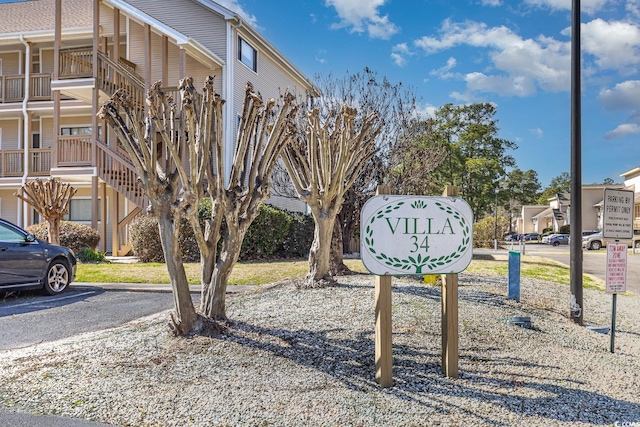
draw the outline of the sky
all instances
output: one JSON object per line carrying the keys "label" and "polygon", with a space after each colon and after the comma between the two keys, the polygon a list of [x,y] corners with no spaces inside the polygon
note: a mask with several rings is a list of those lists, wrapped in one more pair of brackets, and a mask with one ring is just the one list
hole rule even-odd
{"label": "sky", "polygon": [[[571,0],[215,0],[245,18],[277,49],[306,75],[355,73],[368,67],[391,81],[411,88],[420,101],[420,110],[427,115],[448,102],[457,105],[490,101],[497,107],[498,137],[515,142],[518,148],[510,152],[520,169],[536,171],[543,187],[563,172],[570,172],[571,124]],[[620,174],[640,166],[640,0],[581,0],[582,109],[582,184],[602,183],[606,177],[622,183]]]}

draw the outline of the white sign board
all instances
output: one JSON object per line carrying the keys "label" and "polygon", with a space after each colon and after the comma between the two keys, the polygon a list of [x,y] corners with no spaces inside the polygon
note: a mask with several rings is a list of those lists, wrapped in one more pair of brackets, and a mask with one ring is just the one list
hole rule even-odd
{"label": "white sign board", "polygon": [[634,202],[634,192],[629,190],[623,190],[605,189],[603,203],[603,237],[617,239],[633,239]]}
{"label": "white sign board", "polygon": [[627,251],[627,244],[617,242],[607,244],[606,288],[606,293],[622,293],[626,292]]}
{"label": "white sign board", "polygon": [[363,206],[361,214],[361,258],[365,267],[374,275],[404,275],[457,273],[466,269],[472,259],[473,215],[471,208],[464,200],[456,197],[442,197],[387,195],[380,195],[372,198]]}

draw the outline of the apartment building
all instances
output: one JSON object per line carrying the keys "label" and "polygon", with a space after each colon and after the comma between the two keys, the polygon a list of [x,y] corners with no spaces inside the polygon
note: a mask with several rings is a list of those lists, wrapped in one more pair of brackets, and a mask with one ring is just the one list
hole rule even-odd
{"label": "apartment building", "polygon": [[[239,15],[211,0],[30,0],[0,3],[0,216],[24,227],[41,221],[31,207],[13,195],[25,182],[39,178],[57,177],[79,189],[70,205],[69,219],[90,225],[101,233],[101,250],[118,255],[128,251],[127,225],[146,207],[143,195],[137,183],[137,175],[112,131],[96,115],[101,104],[122,87],[142,103],[145,92],[155,81],[161,81],[165,91],[175,92],[180,78],[192,75],[197,88],[208,75],[215,75],[215,89],[226,100],[224,113],[225,165],[228,172],[232,159],[235,134],[246,84],[249,80],[264,98],[277,97],[287,89],[301,97],[316,89],[307,78]],[[304,210],[304,205],[298,200],[274,197],[273,204],[292,210]]]}
{"label": "apartment building", "polygon": [[[571,193],[559,193],[548,199],[549,205],[528,205],[522,206],[521,214],[516,220],[516,230],[520,233],[536,232],[541,234],[546,227],[557,231],[564,225],[570,224]],[[581,214],[583,230],[602,230],[603,213],[602,215],[604,189],[624,189],[629,187],[625,180],[625,184],[613,184],[609,185],[599,184],[582,185],[582,205]],[[640,207],[636,211],[636,217],[639,217]]]}

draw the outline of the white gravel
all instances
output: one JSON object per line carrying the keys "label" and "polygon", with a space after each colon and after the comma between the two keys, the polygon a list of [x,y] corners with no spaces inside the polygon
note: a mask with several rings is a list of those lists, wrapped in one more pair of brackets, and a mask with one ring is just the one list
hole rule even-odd
{"label": "white gravel", "polygon": [[[521,303],[507,300],[505,277],[460,274],[459,323],[459,379],[447,378],[441,373],[440,288],[409,278],[393,278],[394,387],[382,390],[374,380],[374,341],[373,278],[369,276],[340,277],[337,287],[299,291],[292,284],[230,298],[227,311],[233,322],[219,337],[175,338],[169,333],[167,312],[116,328],[54,343],[0,353],[0,403],[26,411],[83,418],[121,426],[409,426],[437,425],[456,426],[640,425],[640,298],[619,295],[615,354],[609,353],[609,337],[576,325],[568,319],[569,286],[523,278]],[[612,297],[596,290],[584,289],[585,324],[609,325]],[[505,322],[511,316],[531,316],[532,330]]]}

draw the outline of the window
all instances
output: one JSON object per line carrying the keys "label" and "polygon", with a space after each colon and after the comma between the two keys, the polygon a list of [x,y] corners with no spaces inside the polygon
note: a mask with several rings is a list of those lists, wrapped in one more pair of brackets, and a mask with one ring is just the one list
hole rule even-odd
{"label": "window", "polygon": [[34,132],[33,134],[32,132],[32,144],[31,148],[37,149],[41,148],[40,141],[40,133],[38,133]]}
{"label": "window", "polygon": [[247,66],[255,72],[257,72],[257,51],[243,39],[239,37],[238,59]]}
{"label": "window", "polygon": [[92,131],[92,127],[90,126],[76,126],[72,127],[61,127],[61,131],[60,134],[64,136],[79,135],[91,135]]}
{"label": "window", "polygon": [[[70,201],[68,214],[64,216],[63,220],[78,222],[87,222],[91,221],[92,203],[92,199],[75,199],[75,198]],[[100,214],[101,216],[100,200],[98,202],[98,221],[101,221]]]}
{"label": "window", "polygon": [[8,242],[17,243],[25,241],[25,237],[17,231],[7,226],[0,224],[0,241],[4,242]]}
{"label": "window", "polygon": [[[92,132],[92,126],[65,126],[60,128],[60,136],[79,136],[84,135],[91,136]],[[102,126],[98,126],[98,138],[101,139],[102,137]]]}

